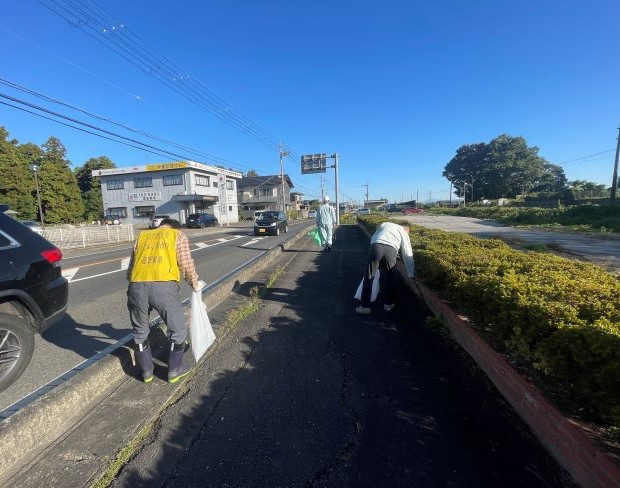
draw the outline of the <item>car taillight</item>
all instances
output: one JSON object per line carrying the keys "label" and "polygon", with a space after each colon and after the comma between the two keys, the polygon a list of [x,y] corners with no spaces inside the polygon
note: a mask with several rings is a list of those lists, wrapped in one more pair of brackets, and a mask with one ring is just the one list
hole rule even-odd
{"label": "car taillight", "polygon": [[61,250],[57,248],[53,248],[53,249],[42,251],[41,254],[50,264],[55,264],[60,262],[62,258],[62,252]]}

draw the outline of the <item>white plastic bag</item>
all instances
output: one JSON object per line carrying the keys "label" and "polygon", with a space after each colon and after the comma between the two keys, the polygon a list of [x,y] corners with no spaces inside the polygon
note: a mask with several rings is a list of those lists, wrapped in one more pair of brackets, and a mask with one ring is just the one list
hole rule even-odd
{"label": "white plastic bag", "polygon": [[[378,268],[373,279],[371,291],[371,302],[374,302],[377,298],[380,286],[380,272]],[[361,300],[361,296],[363,284],[363,277],[360,283],[354,296],[355,299]]]}
{"label": "white plastic bag", "polygon": [[212,328],[207,312],[206,306],[202,299],[202,294],[199,289],[198,291],[192,291],[191,300],[190,333],[192,354],[197,362],[212,344],[216,337]]}

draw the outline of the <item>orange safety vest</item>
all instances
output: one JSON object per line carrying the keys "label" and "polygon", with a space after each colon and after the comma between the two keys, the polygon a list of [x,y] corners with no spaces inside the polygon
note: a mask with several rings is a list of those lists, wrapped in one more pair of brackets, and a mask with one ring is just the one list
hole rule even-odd
{"label": "orange safety vest", "polygon": [[180,282],[180,272],[178,264],[176,248],[176,243],[178,235],[178,230],[166,227],[161,227],[153,230],[143,231],[140,233],[134,253],[134,259],[130,282],[175,281]]}

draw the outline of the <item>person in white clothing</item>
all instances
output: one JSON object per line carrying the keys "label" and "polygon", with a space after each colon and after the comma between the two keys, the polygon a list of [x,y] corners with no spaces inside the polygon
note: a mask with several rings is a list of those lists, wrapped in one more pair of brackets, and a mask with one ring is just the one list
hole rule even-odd
{"label": "person in white clothing", "polygon": [[325,246],[325,251],[331,251],[333,240],[333,231],[337,221],[336,216],[335,209],[329,204],[330,200],[329,196],[325,195],[323,198],[323,203],[318,209],[316,217],[316,222],[317,226],[321,232]]}
{"label": "person in white clothing", "polygon": [[364,274],[360,304],[355,310],[357,313],[367,315],[371,313],[370,303],[372,284],[377,269],[381,269],[381,290],[385,311],[391,311],[394,306],[394,289],[395,269],[399,255],[403,261],[409,277],[415,278],[415,268],[413,254],[409,234],[410,228],[405,224],[400,225],[392,222],[385,222],[380,224],[371,238],[366,270]]}

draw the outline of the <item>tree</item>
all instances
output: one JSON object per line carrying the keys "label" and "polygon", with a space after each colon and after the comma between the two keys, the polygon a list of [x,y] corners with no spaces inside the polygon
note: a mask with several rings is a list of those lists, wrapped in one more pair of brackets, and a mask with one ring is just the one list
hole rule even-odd
{"label": "tree", "polygon": [[4,127],[0,127],[0,173],[2,177],[0,180],[0,203],[8,204],[12,210],[18,211],[18,216],[25,219],[34,219],[37,214],[36,207],[36,191],[33,176],[29,169],[29,162],[18,149],[16,140],[8,141],[8,132]]}
{"label": "tree", "polygon": [[563,170],[560,166],[549,163],[545,163],[543,170],[543,173],[530,191],[538,193],[553,193],[559,196],[567,189],[567,179]]}
{"label": "tree", "polygon": [[56,137],[50,137],[43,145],[44,153],[41,163],[39,183],[40,181],[42,204],[46,222],[52,223],[71,222],[79,222],[83,220],[84,208],[76,178],[70,167],[70,162],[66,158],[66,149]]}
{"label": "tree", "polygon": [[461,146],[453,159],[445,166],[443,174],[455,187],[457,196],[463,196],[463,191],[469,192],[470,200],[476,201],[482,198],[500,198],[504,197],[513,198],[520,194],[525,194],[537,185],[542,179],[546,179],[548,184],[555,177],[560,183],[563,172],[559,174],[555,167],[539,156],[537,147],[529,147],[524,138],[508,136],[504,134],[497,137],[487,144],[481,143]]}
{"label": "tree", "polygon": [[101,156],[97,158],[91,158],[85,162],[83,166],[76,169],[74,173],[76,177],[78,186],[81,192],[84,208],[84,218],[87,222],[100,219],[103,215],[103,203],[100,182],[100,178],[92,176],[92,170],[117,168],[116,166],[107,156]]}
{"label": "tree", "polygon": [[251,169],[246,173],[246,177],[255,177],[259,176],[257,172],[253,169]]}
{"label": "tree", "polygon": [[471,144],[464,145],[457,149],[456,156],[448,163],[444,169],[443,176],[449,180],[455,188],[455,194],[460,197],[465,197],[467,193],[468,184],[470,193],[469,197],[470,201],[474,201],[474,196],[472,188],[472,183],[481,182],[482,167],[487,158],[488,150],[488,146],[484,143]]}

